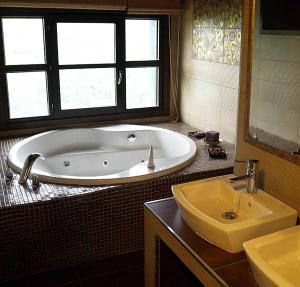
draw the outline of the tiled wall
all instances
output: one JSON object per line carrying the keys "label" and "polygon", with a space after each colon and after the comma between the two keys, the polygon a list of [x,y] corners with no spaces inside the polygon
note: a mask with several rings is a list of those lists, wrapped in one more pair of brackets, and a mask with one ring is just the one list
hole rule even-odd
{"label": "tiled wall", "polygon": [[300,43],[300,36],[284,35],[266,35],[260,33],[260,1],[256,1],[255,27],[254,42],[254,66],[252,74],[251,122],[251,126],[257,127],[274,135],[280,136],[282,138],[300,144]]}
{"label": "tiled wall", "polygon": [[220,1],[212,0],[194,0],[193,5],[193,33],[192,37],[193,47],[193,58],[196,59],[239,66],[240,62],[241,26],[242,28],[242,1],[238,0],[224,0]]}
{"label": "tiled wall", "polygon": [[229,142],[235,143],[236,135],[236,125],[239,79],[239,59],[240,41],[241,13],[224,13],[230,11],[236,11],[241,8],[240,1],[233,0],[223,1],[185,0],[183,8],[182,58],[181,77],[181,103],[180,107],[182,121],[192,126],[205,131],[210,130],[216,130],[220,131],[220,137]]}

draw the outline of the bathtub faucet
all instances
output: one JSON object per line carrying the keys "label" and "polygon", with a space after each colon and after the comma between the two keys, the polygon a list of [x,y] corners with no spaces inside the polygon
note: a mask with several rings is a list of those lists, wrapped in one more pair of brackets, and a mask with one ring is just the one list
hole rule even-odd
{"label": "bathtub faucet", "polygon": [[30,175],[31,171],[33,165],[36,160],[36,159],[41,158],[39,157],[45,158],[42,154],[38,153],[32,153],[26,158],[21,172],[19,180],[19,184],[25,184]]}
{"label": "bathtub faucet", "polygon": [[148,162],[147,166],[148,168],[152,168],[152,170],[155,166],[154,162],[153,149],[152,145],[150,145],[148,157]]}

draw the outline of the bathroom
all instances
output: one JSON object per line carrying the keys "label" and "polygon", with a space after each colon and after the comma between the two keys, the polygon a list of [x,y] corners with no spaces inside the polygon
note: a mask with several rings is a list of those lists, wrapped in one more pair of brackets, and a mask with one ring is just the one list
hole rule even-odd
{"label": "bathroom", "polygon": [[66,287],[105,286],[300,286],[297,275],[300,270],[299,253],[300,176],[300,108],[299,104],[300,74],[300,24],[297,16],[300,6],[294,1],[246,0],[142,0],[44,0],[0,1],[1,32],[0,43],[0,215],[1,224],[0,241],[0,286],[62,286]]}

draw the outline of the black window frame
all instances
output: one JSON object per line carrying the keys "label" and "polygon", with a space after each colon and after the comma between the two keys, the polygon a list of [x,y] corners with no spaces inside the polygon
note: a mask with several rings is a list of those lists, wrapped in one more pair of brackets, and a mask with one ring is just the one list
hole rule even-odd
{"label": "black window frame", "polygon": [[[42,9],[0,9],[0,16],[1,23],[0,28],[0,130],[11,130],[33,128],[50,128],[64,126],[70,126],[78,124],[101,122],[117,120],[135,119],[149,117],[156,117],[167,116],[170,114],[169,77],[169,40],[168,17],[160,15],[129,15],[123,12],[103,12],[72,10]],[[116,23],[116,59],[115,64],[92,64],[58,65],[58,52],[56,23],[60,22],[75,23]],[[89,108],[69,110],[60,110],[60,103],[59,76],[59,69],[74,68],[100,68],[103,67],[112,67],[116,68],[116,77],[119,71],[122,71],[123,79],[120,85],[116,85],[117,92],[116,95],[117,105],[112,107]],[[38,18],[42,18],[44,21],[45,64],[23,65],[5,65],[4,45],[2,23],[2,17]],[[47,74],[47,80],[49,115],[45,116],[9,119],[9,105],[6,72],[22,72],[24,71],[45,71]],[[125,26],[126,19],[154,19],[159,20],[159,32],[158,45],[159,56],[158,60],[150,61],[126,61]],[[126,109],[126,67],[159,67],[158,96],[158,107]]]}

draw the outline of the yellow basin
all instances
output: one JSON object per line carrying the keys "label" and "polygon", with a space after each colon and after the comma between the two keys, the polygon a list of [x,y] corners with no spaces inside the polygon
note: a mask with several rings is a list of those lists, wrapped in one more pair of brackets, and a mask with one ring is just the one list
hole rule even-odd
{"label": "yellow basin", "polygon": [[[185,221],[193,231],[211,243],[232,253],[243,251],[243,242],[264,235],[292,226],[296,224],[297,212],[292,208],[264,192],[260,190],[253,196],[245,192],[245,183],[231,183],[228,176],[212,178],[173,186],[172,190],[183,217]],[[227,219],[234,216],[237,218]]]}
{"label": "yellow basin", "polygon": [[244,247],[250,263],[251,268],[255,277],[255,278],[261,287],[296,287],[300,286],[300,226],[295,226],[293,227],[258,238],[252,240],[244,243]]}

